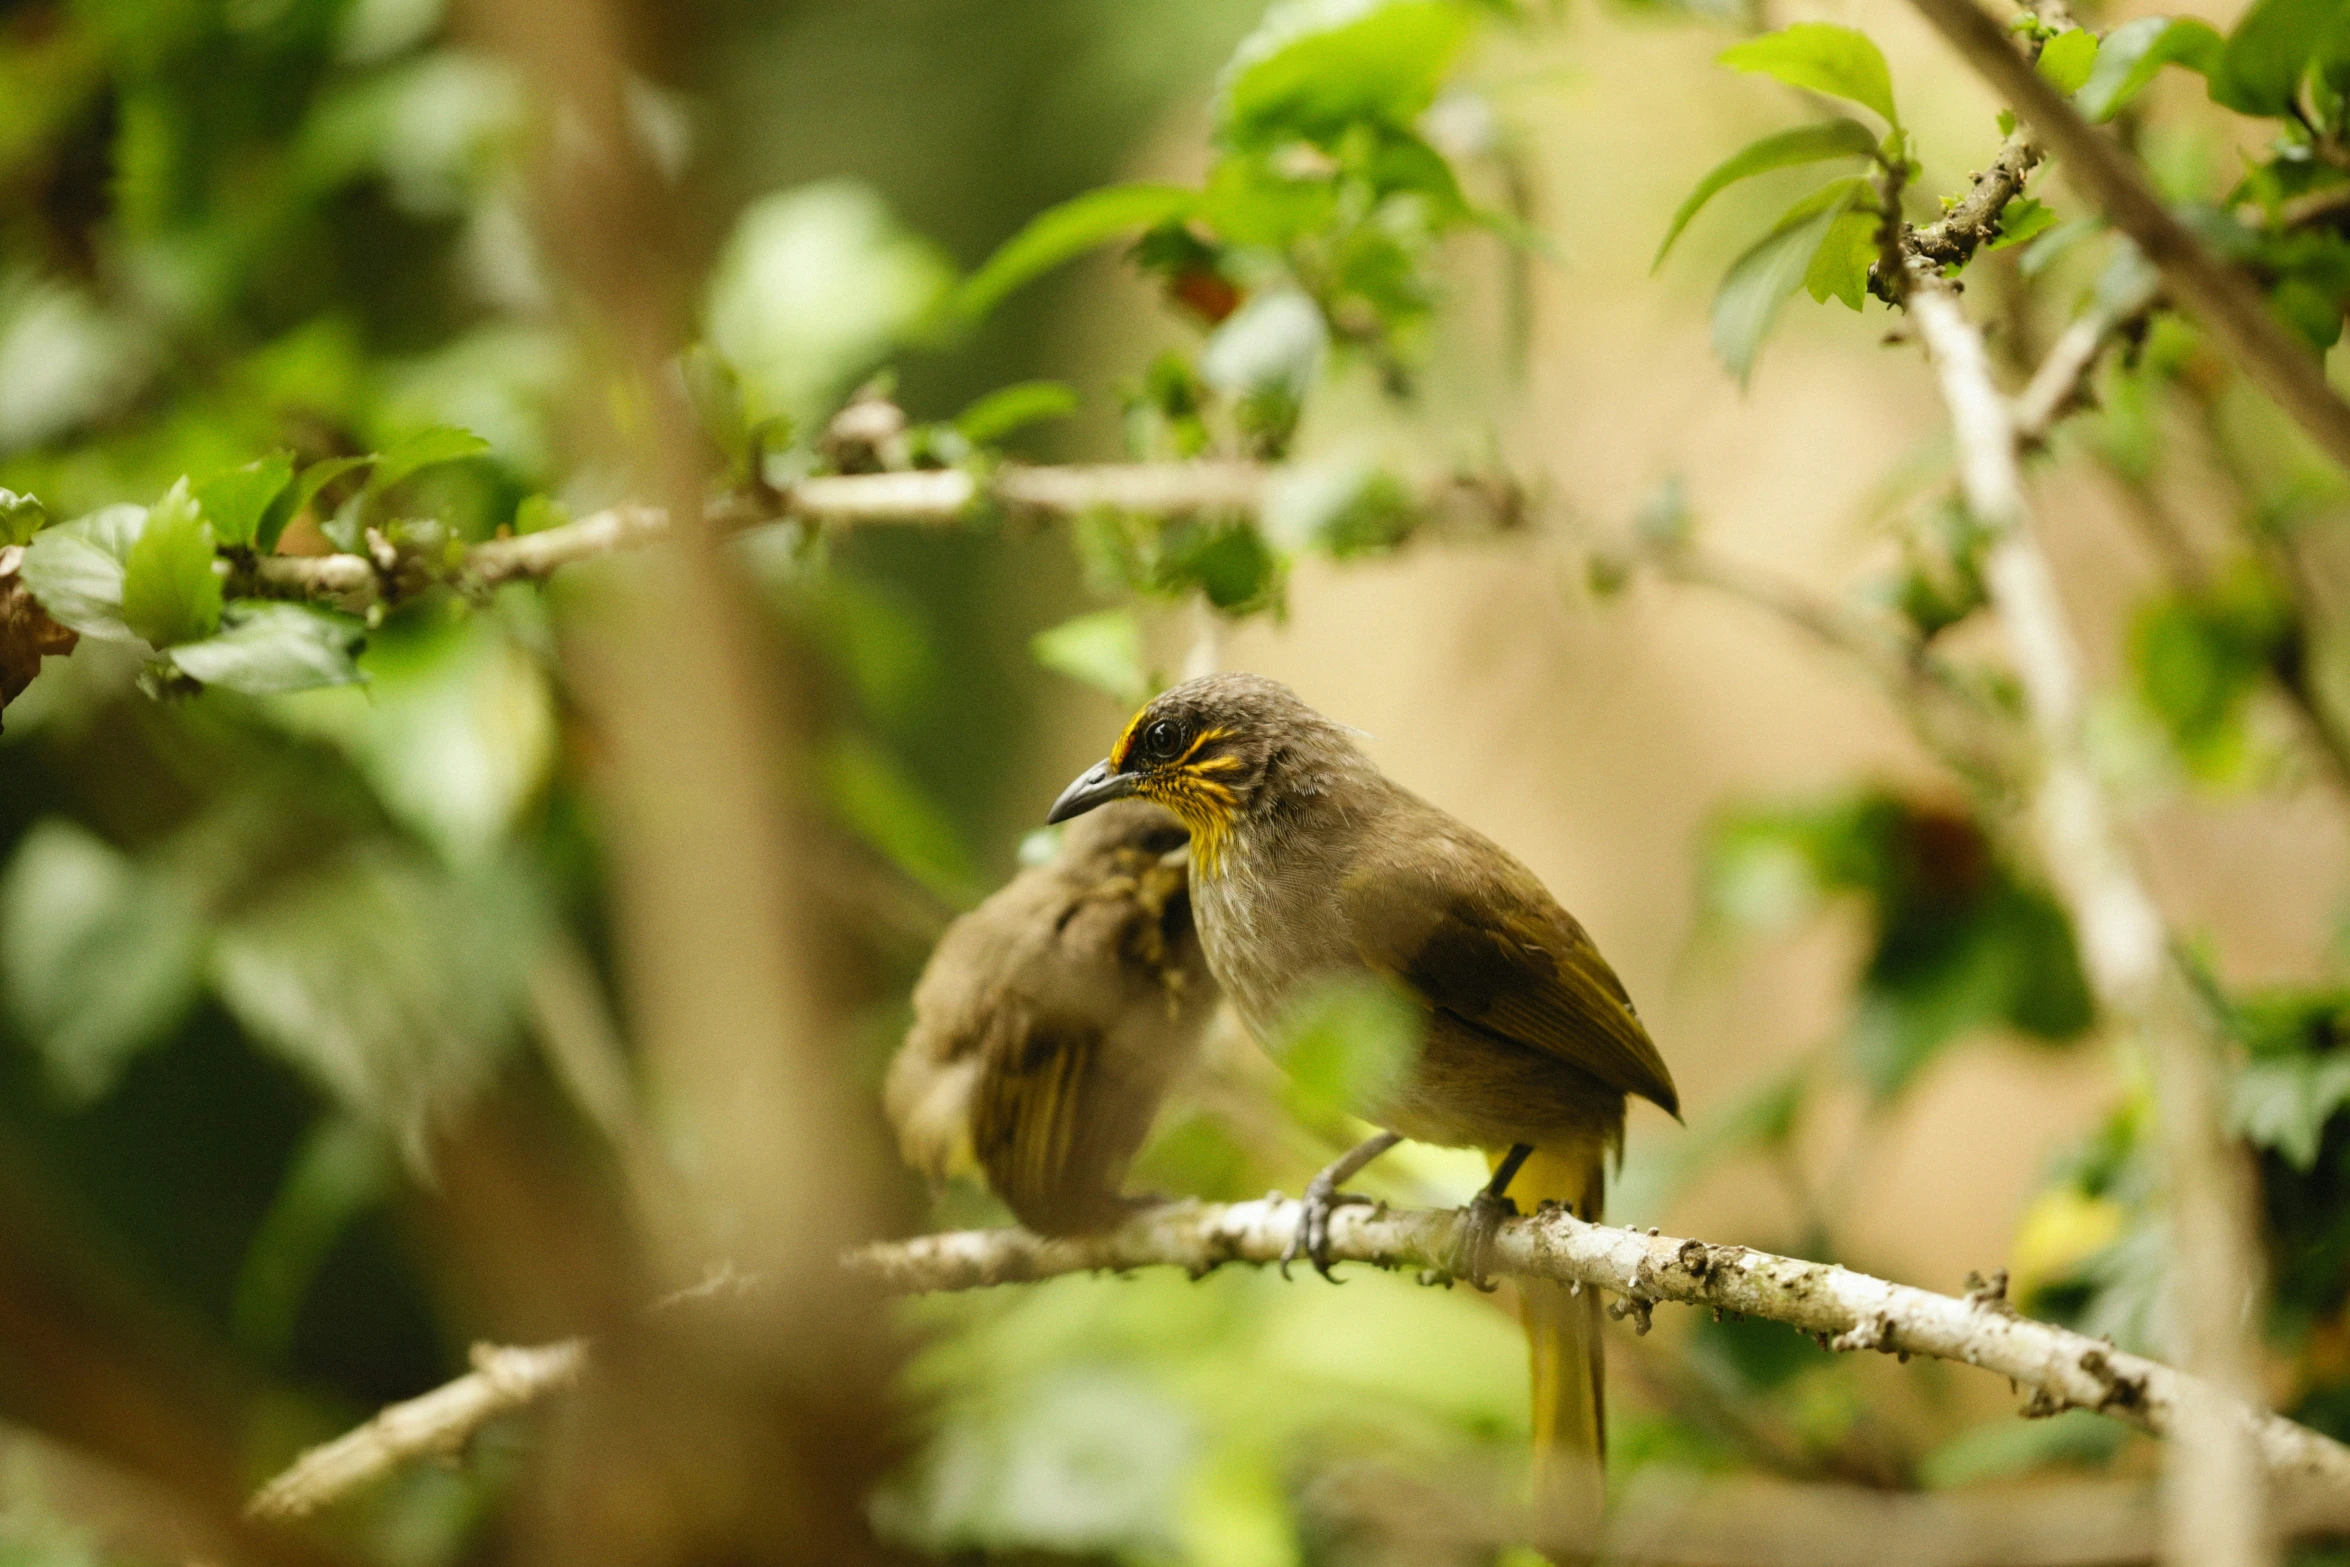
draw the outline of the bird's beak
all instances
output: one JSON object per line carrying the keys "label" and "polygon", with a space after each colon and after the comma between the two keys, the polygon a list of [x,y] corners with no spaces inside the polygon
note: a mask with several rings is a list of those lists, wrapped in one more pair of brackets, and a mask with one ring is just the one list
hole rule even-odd
{"label": "bird's beak", "polygon": [[1133,795],[1137,781],[1134,775],[1116,772],[1109,761],[1105,760],[1090,768],[1065,789],[1052,806],[1047,817],[1047,825],[1061,823],[1111,801]]}

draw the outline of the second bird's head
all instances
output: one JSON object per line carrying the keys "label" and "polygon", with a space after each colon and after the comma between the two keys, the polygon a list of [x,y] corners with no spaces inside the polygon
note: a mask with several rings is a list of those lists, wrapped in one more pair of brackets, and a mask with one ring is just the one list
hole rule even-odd
{"label": "second bird's head", "polygon": [[1191,680],[1162,693],[1133,717],[1105,759],[1083,773],[1058,797],[1047,816],[1048,823],[1061,823],[1114,799],[1145,798],[1170,810],[1192,834],[1195,861],[1212,871],[1241,823],[1321,795],[1366,765],[1346,729],[1320,715],[1278,681],[1252,674],[1227,672]]}

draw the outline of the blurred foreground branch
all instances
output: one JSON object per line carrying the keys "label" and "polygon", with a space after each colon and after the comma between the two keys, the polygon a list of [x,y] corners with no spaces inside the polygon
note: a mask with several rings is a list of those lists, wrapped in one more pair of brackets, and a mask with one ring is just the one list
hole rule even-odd
{"label": "blurred foreground branch", "polygon": [[392,1405],[349,1433],[312,1449],[256,1493],[246,1507],[250,1516],[283,1521],[305,1517],[415,1459],[455,1453],[471,1435],[494,1419],[575,1383],[586,1359],[585,1341],[571,1339],[540,1347],[474,1346],[471,1373],[416,1399]]}
{"label": "blurred foreground branch", "polygon": [[[985,474],[957,468],[812,477],[763,494],[732,496],[703,507],[703,519],[711,528],[732,533],[770,522],[797,521],[823,528],[882,524],[952,526],[992,513],[1014,518],[1067,519],[1102,510],[1172,520],[1197,516],[1259,518],[1277,497],[1288,470],[1254,463],[1215,461],[1057,466],[1007,465]],[[625,503],[540,532],[490,540],[465,548],[453,560],[438,550],[411,551],[371,534],[369,553],[263,557],[250,565],[253,587],[266,594],[370,602],[394,600],[439,582],[478,589],[548,575],[560,567],[668,539],[670,516],[659,506]],[[1505,529],[1519,524],[1529,504],[1524,492],[1507,480],[1452,476],[1422,487],[1413,501],[1424,520]]]}
{"label": "blurred foreground branch", "polygon": [[[1997,1284],[1955,1298],[1822,1264],[1731,1246],[1585,1223],[1548,1204],[1541,1212],[1505,1223],[1492,1253],[1494,1271],[1606,1289],[1624,1297],[1610,1312],[1645,1329],[1656,1302],[1680,1302],[1785,1323],[1837,1350],[1926,1355],[1981,1367],[2029,1391],[2028,1416],[2089,1408],[2160,1436],[2174,1430],[2182,1407],[2202,1396],[2242,1435],[2302,1520],[2350,1520],[2350,1448],[2280,1416],[2225,1398],[2181,1372],[2072,1331],[2017,1316]],[[1148,1210],[1120,1228],[1094,1236],[1050,1239],[1019,1230],[955,1232],[864,1246],[844,1259],[851,1272],[894,1294],[967,1290],[1082,1273],[1174,1265],[1200,1277],[1230,1263],[1275,1264],[1299,1222],[1294,1201],[1272,1198],[1230,1205],[1175,1203]],[[493,1389],[482,1371],[389,1410],[355,1432],[309,1452],[255,1495],[252,1511],[281,1520],[317,1512],[421,1454],[453,1451],[489,1420],[570,1383],[587,1353],[577,1340],[539,1350],[478,1352],[483,1356],[538,1356],[543,1376]],[[1452,1252],[1456,1210],[1344,1207],[1333,1219],[1333,1257],[1389,1268],[1439,1269]]]}

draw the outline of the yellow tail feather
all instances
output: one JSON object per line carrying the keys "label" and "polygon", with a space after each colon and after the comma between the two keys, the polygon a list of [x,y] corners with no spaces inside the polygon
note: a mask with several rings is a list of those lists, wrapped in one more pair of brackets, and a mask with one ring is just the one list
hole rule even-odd
{"label": "yellow tail feather", "polygon": [[[1605,1446],[1604,1373],[1601,1303],[1597,1290],[1574,1292],[1558,1282],[1517,1280],[1521,1317],[1529,1343],[1533,1445],[1533,1502],[1547,1538],[1586,1538],[1596,1526],[1602,1501]],[[1522,1213],[1531,1213],[1541,1200],[1560,1202],[1586,1221],[1601,1218],[1604,1194],[1604,1151],[1596,1147],[1586,1151],[1536,1151],[1522,1166],[1508,1191]]]}

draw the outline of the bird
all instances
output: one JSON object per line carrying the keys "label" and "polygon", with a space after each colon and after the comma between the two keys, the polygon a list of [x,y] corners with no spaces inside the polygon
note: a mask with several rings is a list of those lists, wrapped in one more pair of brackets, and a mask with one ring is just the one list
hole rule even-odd
{"label": "bird", "polygon": [[[1601,1218],[1608,1158],[1620,1154],[1628,1096],[1644,1097],[1678,1118],[1680,1101],[1669,1071],[1623,986],[1585,929],[1526,866],[1485,836],[1385,776],[1348,728],[1318,713],[1285,685],[1260,675],[1227,671],[1168,688],[1137,712],[1103,759],[1073,781],[1046,814],[1057,823],[1136,797],[1168,809],[1190,833],[1191,896],[1210,973],[1253,1037],[1277,1053],[1291,1011],[1331,982],[1385,983],[1416,1008],[1420,1039],[1400,1071],[1353,1112],[1380,1130],[1310,1181],[1284,1263],[1302,1255],[1329,1278],[1329,1224],[1336,1206],[1362,1201],[1342,1186],[1402,1139],[1486,1150],[1492,1177],[1466,1208],[1452,1269],[1484,1288],[1485,1247],[1519,1195],[1562,1203],[1588,1222]],[[1537,1486],[1547,1505],[1595,1517],[1605,1421],[1598,1294],[1547,1281],[1520,1281],[1521,1310],[1530,1344]]]}
{"label": "bird", "polygon": [[1114,1225],[1147,1199],[1124,1195],[1121,1185],[1167,1090],[1194,1060],[1219,1002],[1198,938],[1188,888],[1185,830],[1171,812],[1131,800],[1069,825],[1050,860],[1027,868],[944,932],[913,992],[914,1021],[884,1080],[884,1107],[907,1163],[937,1183],[975,1167],[1023,1225],[1043,1235],[1084,1234]]}

